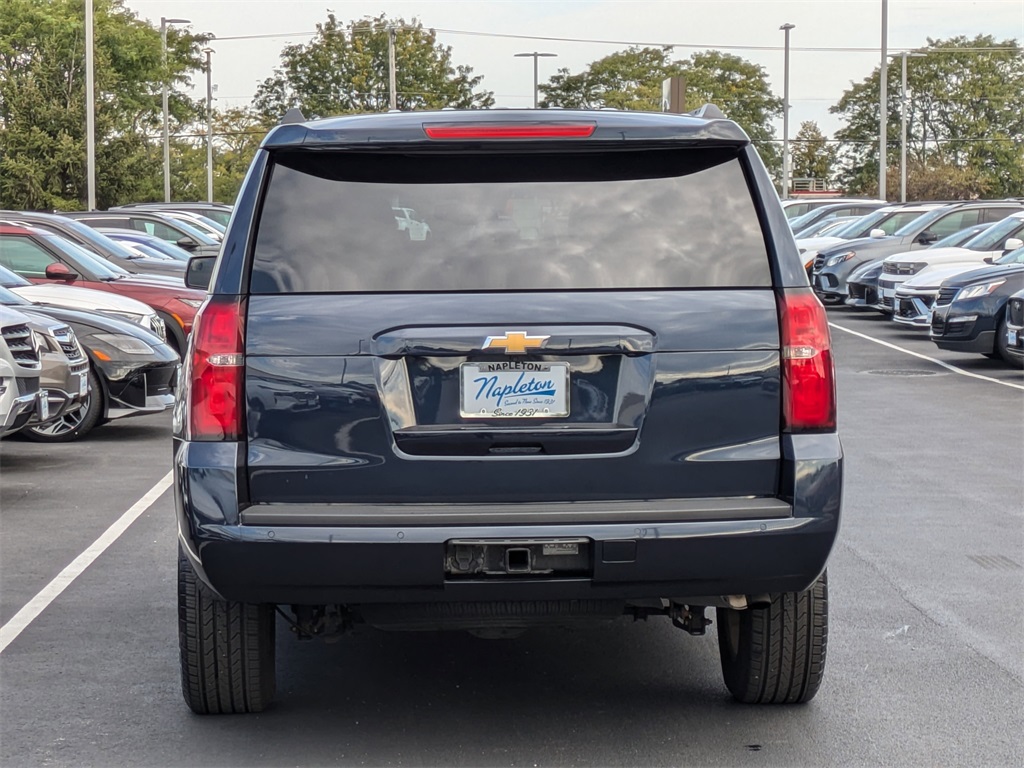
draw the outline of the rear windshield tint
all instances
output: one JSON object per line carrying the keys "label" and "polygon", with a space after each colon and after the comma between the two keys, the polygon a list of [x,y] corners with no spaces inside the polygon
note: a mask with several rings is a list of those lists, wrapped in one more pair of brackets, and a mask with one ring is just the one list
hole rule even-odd
{"label": "rear windshield tint", "polygon": [[259,221],[251,279],[252,293],[390,292],[745,287],[771,286],[771,275],[764,238],[739,159],[733,150],[708,148],[551,154],[414,154],[323,151],[277,151]]}

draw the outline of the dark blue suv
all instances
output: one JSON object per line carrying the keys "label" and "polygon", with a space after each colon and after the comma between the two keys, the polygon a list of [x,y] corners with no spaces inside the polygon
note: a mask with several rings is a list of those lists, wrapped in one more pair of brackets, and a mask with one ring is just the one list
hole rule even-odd
{"label": "dark blue suv", "polygon": [[830,341],[825,312],[811,290],[771,180],[745,133],[711,106],[684,116],[606,111],[484,111],[378,114],[284,124],[269,133],[250,168],[219,257],[192,259],[187,280],[211,290],[191,338],[175,420],[174,458],[179,536],[179,626],[184,697],[195,713],[259,712],[274,696],[275,617],[282,614],[300,637],[324,637],[368,627],[397,630],[464,629],[482,636],[508,636],[529,627],[599,618],[664,616],[691,634],[703,634],[714,607],[725,685],[743,702],[788,703],[811,700],[822,680],[827,640],[826,562],[839,528],[842,468]]}

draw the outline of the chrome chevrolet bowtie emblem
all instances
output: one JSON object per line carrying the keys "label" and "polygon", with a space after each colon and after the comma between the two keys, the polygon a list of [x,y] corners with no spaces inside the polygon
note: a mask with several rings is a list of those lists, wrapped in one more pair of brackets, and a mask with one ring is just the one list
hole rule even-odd
{"label": "chrome chevrolet bowtie emblem", "polygon": [[530,336],[526,332],[517,331],[513,332],[507,332],[502,336],[488,336],[483,346],[484,350],[502,350],[507,354],[525,354],[527,350],[542,347],[551,336]]}

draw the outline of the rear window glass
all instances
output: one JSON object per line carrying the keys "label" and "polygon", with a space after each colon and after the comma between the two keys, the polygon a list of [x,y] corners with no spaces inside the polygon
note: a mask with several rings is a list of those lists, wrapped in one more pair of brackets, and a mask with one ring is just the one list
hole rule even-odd
{"label": "rear window glass", "polygon": [[771,276],[764,238],[741,166],[733,150],[671,150],[660,150],[547,154],[413,154],[307,151],[278,151],[262,208],[253,261],[251,291],[257,293],[387,292],[601,289],[771,286]]}

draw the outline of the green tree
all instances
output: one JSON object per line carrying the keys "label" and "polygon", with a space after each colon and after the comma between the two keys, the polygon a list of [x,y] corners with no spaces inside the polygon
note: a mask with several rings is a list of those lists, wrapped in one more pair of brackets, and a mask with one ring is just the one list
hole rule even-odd
{"label": "green tree", "polygon": [[386,111],[389,105],[388,35],[390,26],[395,28],[395,46],[397,107],[402,110],[440,109],[446,107],[467,108],[485,108],[493,105],[493,93],[477,89],[483,76],[472,76],[472,68],[452,63],[451,48],[437,43],[435,34],[416,19],[407,24],[402,18],[390,20],[385,16],[367,17],[343,27],[332,12],[326,22],[317,25],[317,34],[310,43],[285,46],[281,56],[281,66],[258,87],[254,102],[255,111],[265,119],[278,120],[288,108],[299,107],[306,117],[320,117],[345,113]]}
{"label": "green tree", "polygon": [[564,67],[539,88],[543,94],[542,107],[587,108],[612,107],[622,109],[661,111],[663,81],[670,76],[683,76],[686,85],[685,110],[693,110],[708,102],[714,103],[750,135],[770,170],[778,171],[780,154],[774,140],[773,120],[781,115],[782,100],[772,94],[764,68],[736,56],[715,51],[694,52],[688,59],[672,61],[670,48],[633,47],[593,62],[582,72],[574,74]]}
{"label": "green tree", "polygon": [[801,123],[800,129],[791,143],[792,173],[793,178],[810,178],[823,180],[827,184],[833,177],[838,159],[838,147],[834,144],[830,144],[815,121],[806,121]]}
{"label": "green tree", "polygon": [[[84,6],[82,0],[4,0],[0,21],[0,177],[0,207],[75,209],[86,205]],[[200,67],[199,49],[205,38],[172,28],[168,34],[168,67],[162,66],[160,33],[126,8],[122,0],[94,0],[97,205],[104,207],[133,199],[155,198],[161,186],[159,139],[161,120],[161,84],[165,78],[172,87],[188,85],[188,73]],[[198,113],[196,104],[180,93],[172,90],[171,110],[176,122],[188,122]]]}
{"label": "green tree", "polygon": [[681,74],[681,66],[670,59],[671,48],[632,47],[609,55],[592,63],[580,73],[572,74],[568,68],[560,68],[547,84],[540,84],[539,89],[544,96],[540,103],[541,108],[560,107],[570,109],[596,109],[605,107],[630,110],[661,111],[663,79]]}
{"label": "green tree", "polygon": [[[1024,112],[1021,108],[1024,89],[1024,56],[1016,40],[999,41],[987,34],[973,39],[961,36],[945,40],[928,40],[928,45],[915,51],[925,56],[908,58],[908,181],[914,169],[957,168],[968,172],[960,178],[981,180],[953,197],[969,197],[983,189],[995,196],[1024,194]],[[840,176],[848,192],[877,194],[880,72],[877,68],[867,78],[848,89],[830,111],[840,116],[846,125],[835,134],[842,142],[843,169]],[[886,178],[899,177],[901,63],[897,58],[887,69],[888,112],[887,117],[887,156],[890,167]]]}

